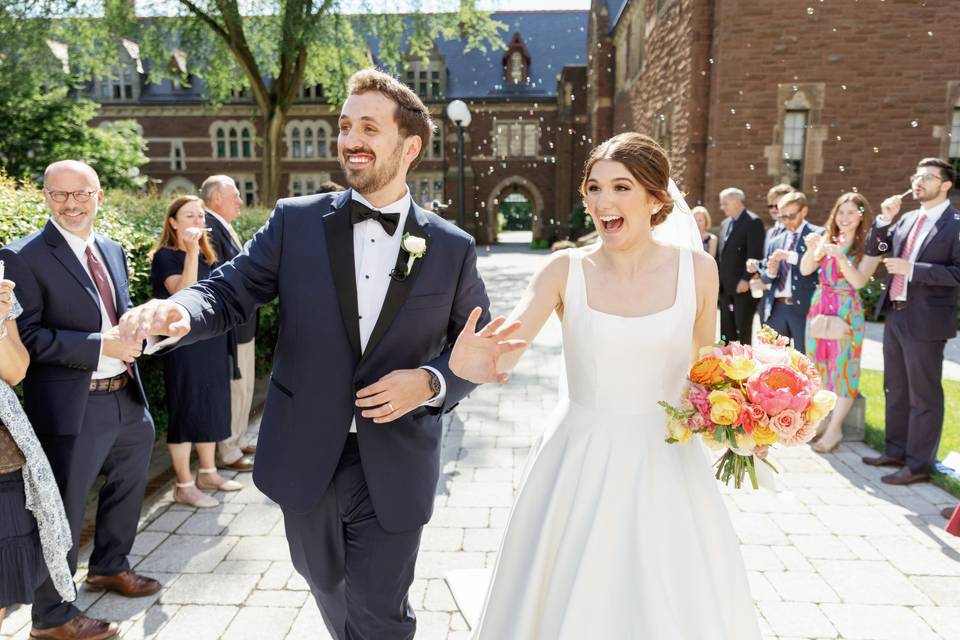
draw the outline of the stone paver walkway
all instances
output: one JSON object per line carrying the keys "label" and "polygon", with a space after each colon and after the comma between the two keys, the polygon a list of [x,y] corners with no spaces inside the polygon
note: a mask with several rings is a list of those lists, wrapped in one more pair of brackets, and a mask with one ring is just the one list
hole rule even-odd
{"label": "stone paver walkway", "polygon": [[[944,534],[939,509],[956,501],[934,486],[889,487],[879,482],[880,471],[862,465],[858,457],[870,449],[854,442],[823,458],[804,447],[777,454],[782,489],[779,494],[723,491],[738,533],[763,629],[767,638],[960,639],[960,539]],[[158,577],[166,586],[158,596],[136,600],[81,591],[80,604],[90,615],[122,621],[122,638],[169,640],[324,640],[328,638],[304,583],[291,569],[279,509],[252,486],[248,473],[237,478],[249,486],[239,493],[227,495],[218,509],[199,511],[172,504],[170,490],[146,507],[133,558],[139,571]],[[467,639],[470,632],[443,579],[446,570],[480,568],[492,564],[523,464],[543,417],[554,405],[560,360],[559,325],[553,320],[505,387],[483,387],[461,406],[447,426],[435,516],[425,531],[412,596],[419,618],[418,639]],[[481,249],[480,263],[497,312],[509,311],[542,255],[501,247],[491,252]],[[22,608],[11,613],[0,638],[27,638],[30,612]]]}

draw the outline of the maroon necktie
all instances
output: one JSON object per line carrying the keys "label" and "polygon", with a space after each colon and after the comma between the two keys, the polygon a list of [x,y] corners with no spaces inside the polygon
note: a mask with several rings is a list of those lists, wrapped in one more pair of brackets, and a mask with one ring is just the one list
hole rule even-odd
{"label": "maroon necktie", "polygon": [[116,326],[118,322],[117,312],[107,273],[100,261],[97,259],[90,246],[88,245],[85,252],[88,268],[93,278],[100,295],[102,301],[108,318],[112,326]]}
{"label": "maroon necktie", "polygon": [[[107,273],[101,262],[97,258],[88,244],[85,252],[88,268],[94,280],[111,326],[116,326],[118,322],[117,312],[110,286]],[[132,364],[125,363],[127,371],[131,378],[135,377],[133,371]]]}

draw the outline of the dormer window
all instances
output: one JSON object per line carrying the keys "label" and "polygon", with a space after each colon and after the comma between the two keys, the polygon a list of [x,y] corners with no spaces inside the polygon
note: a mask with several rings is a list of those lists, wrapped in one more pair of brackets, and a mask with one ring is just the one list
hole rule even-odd
{"label": "dormer window", "polygon": [[503,59],[505,81],[510,84],[520,85],[529,82],[529,73],[531,57],[519,32],[515,33],[504,54]]}
{"label": "dormer window", "polygon": [[514,51],[510,57],[510,81],[516,84],[522,83],[524,78],[523,71],[524,71],[522,53]]}

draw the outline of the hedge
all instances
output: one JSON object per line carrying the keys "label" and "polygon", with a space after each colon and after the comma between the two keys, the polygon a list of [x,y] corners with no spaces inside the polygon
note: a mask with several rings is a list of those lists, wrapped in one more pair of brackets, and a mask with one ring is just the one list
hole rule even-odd
{"label": "hedge", "polygon": [[[170,199],[152,195],[114,191],[109,191],[106,196],[96,223],[97,230],[123,245],[128,258],[130,295],[135,305],[152,298],[150,278],[151,268],[148,253],[159,237],[166,207]],[[49,218],[42,191],[32,184],[19,184],[0,174],[0,247],[43,227]],[[138,362],[158,432],[166,430],[167,421],[161,359],[144,355]],[[276,323],[277,305],[275,301],[261,309],[257,343],[257,375],[263,375],[269,370],[271,356],[276,340]],[[266,220],[271,211],[261,208],[246,208],[235,225],[238,233],[244,241],[252,236]]]}

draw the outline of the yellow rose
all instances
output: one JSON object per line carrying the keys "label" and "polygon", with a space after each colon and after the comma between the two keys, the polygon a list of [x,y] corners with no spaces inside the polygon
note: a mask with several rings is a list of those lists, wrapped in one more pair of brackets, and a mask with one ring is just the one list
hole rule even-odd
{"label": "yellow rose", "polygon": [[760,446],[767,446],[776,443],[779,439],[776,433],[771,430],[766,424],[756,424],[751,435],[755,443]]}
{"label": "yellow rose", "polygon": [[692,433],[684,424],[677,420],[673,419],[669,419],[667,423],[668,438],[669,437],[677,441],[675,443],[684,444],[691,438]]}
{"label": "yellow rose", "polygon": [[716,450],[726,447],[726,444],[718,441],[713,437],[713,432],[710,430],[700,432],[701,436],[702,442],[710,448]]}
{"label": "yellow rose", "polygon": [[808,421],[814,424],[821,422],[833,409],[836,403],[837,398],[835,393],[827,390],[819,390],[814,396],[811,405],[806,412]]}
{"label": "yellow rose", "polygon": [[724,425],[732,425],[737,421],[740,411],[740,404],[724,391],[714,391],[709,394],[708,399],[711,404],[710,418],[715,424]]}
{"label": "yellow rose", "polygon": [[727,376],[734,380],[744,380],[754,373],[755,369],[754,363],[749,359],[742,357],[737,357],[729,361],[721,361],[720,365]]}

